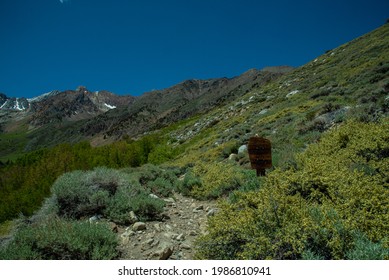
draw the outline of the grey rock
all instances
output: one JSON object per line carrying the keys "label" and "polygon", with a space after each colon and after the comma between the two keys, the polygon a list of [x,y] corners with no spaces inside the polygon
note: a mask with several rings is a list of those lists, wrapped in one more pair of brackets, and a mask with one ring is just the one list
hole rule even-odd
{"label": "grey rock", "polygon": [[299,90],[294,90],[290,92],[284,97],[288,98],[300,92]]}
{"label": "grey rock", "polygon": [[129,214],[129,219],[131,223],[135,223],[138,222],[139,219],[138,218],[134,212],[132,210]]}
{"label": "grey rock", "polygon": [[156,251],[155,251],[153,255],[158,257],[159,260],[167,260],[173,253],[174,248],[172,244],[170,243],[163,243],[160,247],[160,249]]}
{"label": "grey rock", "polygon": [[168,214],[164,213],[162,213],[161,216],[162,220],[170,220],[170,216]]}
{"label": "grey rock", "polygon": [[135,223],[134,223],[132,228],[133,228],[134,231],[141,231],[146,229],[146,224],[142,222],[137,222]]}
{"label": "grey rock", "polygon": [[152,193],[150,194],[149,195],[150,198],[158,199],[160,198],[156,195]]}
{"label": "grey rock", "polygon": [[162,228],[161,230],[161,227],[159,223],[158,224],[154,224],[154,227],[157,232],[161,232]]}
{"label": "grey rock", "polygon": [[218,211],[218,210],[213,208],[211,209],[207,212],[206,216],[210,217],[215,215]]}
{"label": "grey rock", "polygon": [[180,246],[181,250],[182,249],[190,250],[191,248],[191,246],[190,245],[186,243],[182,243]]}
{"label": "grey rock", "polygon": [[121,243],[124,245],[130,244],[129,243],[130,240],[128,236],[121,236]]}
{"label": "grey rock", "polygon": [[168,231],[171,231],[172,229],[172,227],[170,225],[166,224],[165,226]]}
{"label": "grey rock", "polygon": [[174,203],[175,203],[175,200],[172,198],[167,198],[163,199],[164,203],[165,201],[167,205],[170,206]]}
{"label": "grey rock", "polygon": [[228,160],[232,161],[236,161],[238,157],[237,154],[233,153],[229,155],[231,156],[228,157]]}
{"label": "grey rock", "polygon": [[185,240],[184,234],[183,233],[179,234],[175,239],[178,241],[182,241]]}
{"label": "grey rock", "polygon": [[91,223],[96,222],[102,218],[102,216],[100,215],[95,215],[91,217],[90,216],[89,221]]}
{"label": "grey rock", "polygon": [[202,205],[199,206],[194,209],[198,211],[205,209],[204,208],[204,206]]}
{"label": "grey rock", "polygon": [[154,239],[152,238],[148,239],[145,241],[145,244],[151,245],[154,241]]}
{"label": "grey rock", "polygon": [[125,232],[121,234],[121,238],[123,239],[128,238],[131,236],[135,235],[135,232],[131,230],[126,230]]}
{"label": "grey rock", "polygon": [[173,234],[170,234],[171,239],[177,239],[177,238],[179,235],[175,233],[171,233]]}
{"label": "grey rock", "polygon": [[238,150],[238,154],[243,154],[247,152],[247,145],[243,145],[239,147]]}
{"label": "grey rock", "polygon": [[159,240],[153,240],[155,241],[151,244],[149,245],[152,247],[154,247],[158,245],[159,244]]}

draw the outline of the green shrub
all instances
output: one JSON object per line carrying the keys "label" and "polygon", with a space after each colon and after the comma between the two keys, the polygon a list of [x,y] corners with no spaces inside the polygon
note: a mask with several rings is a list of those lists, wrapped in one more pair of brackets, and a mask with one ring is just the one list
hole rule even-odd
{"label": "green shrub", "polygon": [[305,260],[324,260],[323,256],[317,255],[313,252],[310,250],[308,249],[306,250],[302,253],[302,259]]}
{"label": "green shrub", "polygon": [[354,236],[354,240],[353,247],[346,254],[348,259],[355,260],[381,260],[389,258],[389,248],[384,248],[382,242],[375,243],[368,239],[363,233],[357,232]]}
{"label": "green shrub", "polygon": [[166,197],[170,195],[172,193],[173,187],[172,183],[171,181],[167,179],[162,177],[159,177],[155,179],[155,180],[148,183],[147,186],[150,190],[150,191],[158,196]]}
{"label": "green shrub", "polygon": [[152,150],[148,156],[148,162],[152,164],[161,164],[173,158],[178,153],[170,146],[165,144],[161,144],[159,145],[158,145]]}
{"label": "green shrub", "polygon": [[10,234],[12,230],[12,229],[14,226],[14,222],[12,221],[6,221],[0,224],[0,239],[2,236],[6,236]]}
{"label": "green shrub", "polygon": [[181,184],[178,189],[183,195],[190,195],[191,191],[195,188],[201,188],[201,179],[197,176],[190,170],[188,170]]}
{"label": "green shrub", "polygon": [[54,218],[39,224],[34,224],[29,226],[25,226],[18,231],[8,245],[4,248],[0,249],[0,259],[21,260],[37,260],[41,259],[58,260],[106,260],[118,258],[118,253],[116,249],[118,245],[118,241],[116,235],[104,224],[91,224],[88,222],[70,221]]}
{"label": "green shrub", "polygon": [[119,186],[119,173],[116,171],[104,168],[99,168],[89,172],[76,171],[62,175],[54,184],[52,188],[53,197],[57,204],[58,210],[58,215],[64,217],[77,219],[97,214],[102,214],[110,198],[116,191]]}
{"label": "green shrub", "polygon": [[[159,168],[150,165],[141,169],[141,171],[132,169],[130,174],[107,168],[96,168],[95,170],[86,172],[82,171],[76,171],[64,174],[54,184],[52,189],[53,195],[44,205],[43,210],[39,213],[42,215],[53,213],[65,218],[78,219],[87,218],[94,215],[101,215],[119,224],[127,224],[131,222],[129,212],[133,211],[140,217],[147,219],[152,219],[160,213],[163,209],[164,204],[162,200],[149,197],[149,193],[153,192],[163,196],[171,193],[173,186],[169,178],[173,179],[173,175],[165,175],[166,178],[157,176],[163,173]],[[140,182],[144,183],[143,187]],[[147,180],[154,180],[150,182]]]}
{"label": "green shrub", "polygon": [[162,212],[165,205],[165,202],[162,200],[157,198],[153,198],[148,195],[144,194],[140,194],[140,195],[131,198],[129,202],[131,206],[131,208],[137,215],[141,220],[150,220],[154,219]]}
{"label": "green shrub", "polygon": [[104,216],[109,217],[110,220],[118,224],[127,224],[131,222],[129,213],[134,209],[130,203],[130,201],[132,196],[137,197],[140,192],[133,190],[136,188],[131,188],[131,190],[127,189],[127,190],[123,188],[118,190],[112,198],[108,201],[105,209],[104,210]]}
{"label": "green shrub", "polygon": [[145,185],[149,182],[155,180],[161,173],[161,169],[158,167],[154,165],[150,164],[146,164],[136,170],[136,172],[138,176],[138,180],[141,185]]}
{"label": "green shrub", "polygon": [[232,153],[237,154],[238,154],[238,150],[239,146],[237,141],[231,141],[225,144],[223,149],[222,154],[224,158],[228,158]]}
{"label": "green shrub", "polygon": [[138,184],[143,186],[148,192],[156,194],[158,196],[167,197],[171,195],[174,190],[178,189],[179,183],[177,175],[181,174],[181,170],[177,168],[172,167],[162,168],[151,164],[147,164],[133,171],[132,172],[132,179]]}
{"label": "green shrub", "polygon": [[236,191],[232,191],[229,195],[229,201],[233,203],[234,202],[236,202],[239,198],[239,194],[240,192],[244,192],[257,191],[263,183],[263,178],[261,177],[257,177],[256,172],[255,170],[247,170],[245,169],[240,171],[242,172],[244,178],[240,187]]}
{"label": "green shrub", "polygon": [[306,238],[304,242],[304,247],[305,249],[302,257],[305,258],[304,253],[310,252],[319,259],[345,259],[345,253],[351,245],[352,236],[350,229],[346,227],[344,223],[336,211],[333,208],[327,209],[321,205],[316,207],[311,207],[308,212],[310,225],[306,229]]}
{"label": "green shrub", "polygon": [[162,212],[165,205],[164,201],[160,199],[156,198],[150,197],[148,193],[141,189],[135,194],[129,195],[129,193],[127,192],[120,191],[110,200],[104,213],[111,220],[119,224],[127,224],[131,222],[129,212],[133,210],[140,220],[152,220],[158,218],[158,215]]}
{"label": "green shrub", "polygon": [[236,190],[243,186],[247,177],[248,177],[246,173],[242,172],[242,168],[235,165],[221,162],[214,163],[200,163],[194,167],[193,171],[195,175],[201,178],[201,184],[193,186],[191,193],[194,197],[201,199],[205,199],[214,198],[220,197],[224,195],[228,195],[231,191]]}

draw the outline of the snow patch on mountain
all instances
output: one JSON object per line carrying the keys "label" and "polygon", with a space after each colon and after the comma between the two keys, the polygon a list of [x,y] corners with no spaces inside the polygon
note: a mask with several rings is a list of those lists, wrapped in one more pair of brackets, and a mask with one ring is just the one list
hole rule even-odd
{"label": "snow patch on mountain", "polygon": [[106,103],[104,103],[105,106],[110,109],[116,109],[116,106],[110,105]]}
{"label": "snow patch on mountain", "polygon": [[0,109],[4,109],[2,108],[6,106],[6,105],[9,101],[10,100],[6,100],[1,106]]}
{"label": "snow patch on mountain", "polygon": [[43,100],[49,97],[54,96],[60,93],[61,92],[57,90],[53,90],[53,91],[48,92],[41,95],[33,98],[27,99],[27,101],[31,103],[36,102],[42,101]]}
{"label": "snow patch on mountain", "polygon": [[15,104],[13,108],[15,110],[21,111],[25,110],[24,106],[19,103],[19,99],[17,98],[16,98]]}

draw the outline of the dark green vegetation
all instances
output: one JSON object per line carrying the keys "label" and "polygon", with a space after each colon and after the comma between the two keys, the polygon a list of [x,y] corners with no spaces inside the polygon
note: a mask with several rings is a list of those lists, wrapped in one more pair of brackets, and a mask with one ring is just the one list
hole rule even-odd
{"label": "dark green vegetation", "polygon": [[[43,149],[30,153],[19,158],[14,162],[8,164],[0,168],[0,221],[16,218],[19,214],[30,215],[39,208],[44,198],[50,195],[50,187],[58,177],[64,173],[76,170],[89,170],[99,166],[104,166],[113,168],[130,167],[134,167],[139,166],[148,162],[157,163],[167,160],[175,155],[175,151],[168,148],[161,148],[166,146],[166,140],[155,135],[149,135],[137,141],[123,141],[110,145],[97,148],[92,148],[88,142],[83,142],[74,145],[66,144],[62,144],[51,149]],[[164,153],[158,152],[163,149]]]}
{"label": "dark green vegetation", "polygon": [[20,260],[37,260],[41,259],[58,260],[90,260],[113,259],[118,256],[116,248],[118,244],[117,237],[106,224],[91,224],[87,222],[69,221],[61,219],[53,218],[32,226],[28,225],[24,225],[19,228],[12,241],[4,250],[0,251],[0,259]]}
{"label": "dark green vegetation", "polygon": [[164,170],[152,165],[145,165],[141,168],[118,172],[117,170],[104,168],[97,168],[92,171],[74,171],[63,175],[57,179],[52,188],[52,196],[46,202],[43,207],[45,210],[41,213],[48,214],[54,214],[60,217],[70,219],[80,219],[97,215],[101,215],[118,224],[128,224],[132,222],[129,214],[132,210],[140,219],[144,220],[155,219],[163,209],[164,203],[162,199],[150,197],[150,194],[158,195],[158,197],[168,197],[178,186],[176,173],[172,170]]}
{"label": "dark green vegetation", "polygon": [[[1,179],[0,213],[2,221],[16,217],[20,211],[29,216],[41,206],[44,197],[49,197],[41,209],[33,217],[32,226],[21,226],[1,256],[5,258],[28,258],[38,253],[25,250],[26,255],[12,256],[13,248],[44,248],[34,230],[38,232],[41,227],[60,227],[60,223],[80,223],[92,214],[100,214],[110,221],[126,225],[129,211],[134,211],[145,220],[158,218],[163,205],[161,201],[151,199],[149,193],[168,198],[173,190],[198,199],[219,199],[220,211],[209,220],[208,234],[197,241],[197,258],[229,259],[389,259],[389,238],[389,143],[389,24],[378,29],[336,49],[330,51],[307,64],[259,87],[249,87],[231,102],[218,104],[213,110],[164,128],[159,124],[159,133],[146,136],[135,142],[125,141],[98,148],[91,148],[89,144],[63,145],[29,154],[0,169]],[[274,166],[264,178],[255,178],[255,171],[249,170],[248,156],[244,153],[231,156],[256,133],[271,139]],[[48,225],[45,219],[52,216],[61,221]],[[106,249],[102,258],[117,258]],[[138,169],[127,168],[143,165],[148,162],[165,166],[146,165]],[[29,241],[24,237],[27,231],[31,231]],[[182,181],[176,178],[185,173]],[[11,227],[8,221],[2,228]],[[116,171],[108,168],[125,168]],[[36,258],[46,258],[45,253]]]}

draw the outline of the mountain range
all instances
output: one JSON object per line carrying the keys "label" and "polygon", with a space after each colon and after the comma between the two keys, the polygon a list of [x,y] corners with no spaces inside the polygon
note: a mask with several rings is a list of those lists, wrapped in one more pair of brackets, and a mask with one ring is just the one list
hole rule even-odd
{"label": "mountain range", "polygon": [[[0,125],[3,133],[21,133],[26,137],[21,140],[25,145],[14,145],[21,148],[21,152],[33,150],[37,148],[51,146],[63,142],[71,142],[87,139],[98,145],[111,142],[119,139],[124,136],[135,138],[148,131],[160,128],[198,114],[207,112],[215,107],[226,103],[292,70],[292,67],[283,66],[279,67],[268,67],[262,70],[251,69],[239,76],[232,78],[218,78],[203,80],[193,79],[184,81],[167,89],[151,91],[137,97],[128,95],[122,96],[104,90],[92,92],[82,85],[75,90],[67,90],[62,92],[55,90],[31,99],[21,98],[9,98],[4,94],[0,94]],[[3,153],[3,158],[7,153]],[[12,139],[16,141],[21,139]]]}

